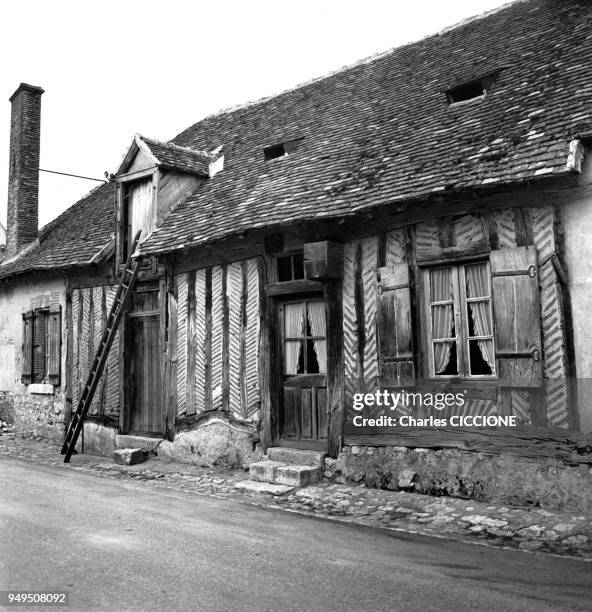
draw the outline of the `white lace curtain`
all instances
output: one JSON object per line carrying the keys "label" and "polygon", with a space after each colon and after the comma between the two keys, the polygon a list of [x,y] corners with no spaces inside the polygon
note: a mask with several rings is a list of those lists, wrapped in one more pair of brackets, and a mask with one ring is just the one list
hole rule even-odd
{"label": "white lace curtain", "polygon": [[[304,332],[304,303],[298,303],[296,304],[286,304],[284,311],[284,333],[286,338],[298,338],[303,336]],[[285,373],[289,375],[298,374],[298,365],[302,344],[302,340],[287,340],[285,343]]]}
{"label": "white lace curtain", "polygon": [[[465,266],[465,272],[467,283],[467,293],[469,298],[486,297],[489,293],[489,282],[487,264]],[[490,316],[490,305],[489,300],[481,301],[469,302],[471,315],[474,323],[475,334],[479,336],[492,336],[492,322]],[[477,340],[482,357],[494,372],[494,357],[493,344],[492,340]]]}
{"label": "white lace curtain", "polygon": [[308,305],[308,318],[313,336],[322,337],[322,339],[316,339],[313,341],[319,367],[319,373],[326,373],[327,352],[326,345],[326,329],[325,306],[324,302],[310,302]]}
{"label": "white lace curtain", "polygon": [[[430,271],[430,277],[431,303],[437,302],[450,301],[453,299],[451,275],[451,268],[440,268]],[[447,304],[440,304],[432,306],[432,335],[434,340],[451,337],[453,325],[453,303]],[[434,342],[434,367],[437,374],[442,373],[448,366],[450,359],[453,341],[448,342]]]}

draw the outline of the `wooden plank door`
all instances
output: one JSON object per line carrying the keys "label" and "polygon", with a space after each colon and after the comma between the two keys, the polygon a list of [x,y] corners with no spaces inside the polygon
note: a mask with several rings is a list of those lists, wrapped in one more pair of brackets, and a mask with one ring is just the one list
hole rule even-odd
{"label": "wooden plank door", "polygon": [[130,356],[131,412],[131,432],[137,434],[160,434],[162,429],[162,422],[160,406],[161,402],[161,372],[159,356],[159,317],[152,315],[130,317],[131,352]]}
{"label": "wooden plank door", "polygon": [[279,350],[281,365],[281,405],[279,417],[280,444],[304,448],[325,448],[327,439],[327,376],[326,304],[322,298],[308,298],[306,299],[285,301],[279,304],[280,342]]}
{"label": "wooden plank door", "polygon": [[157,287],[148,286],[139,286],[132,297],[131,311],[126,322],[126,339],[128,360],[127,369],[127,383],[128,387],[127,402],[129,413],[129,432],[139,435],[163,435],[162,387],[163,375],[161,364],[159,294]]}

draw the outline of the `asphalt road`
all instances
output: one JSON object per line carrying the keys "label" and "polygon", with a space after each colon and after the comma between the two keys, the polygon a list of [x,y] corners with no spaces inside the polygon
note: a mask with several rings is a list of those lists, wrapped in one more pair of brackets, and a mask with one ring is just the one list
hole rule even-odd
{"label": "asphalt road", "polygon": [[167,490],[19,460],[0,459],[0,590],[69,590],[71,610],[137,610],[228,611],[239,610],[374,611],[499,611],[592,610],[592,564],[574,560],[489,548],[415,536],[398,536],[233,502]]}

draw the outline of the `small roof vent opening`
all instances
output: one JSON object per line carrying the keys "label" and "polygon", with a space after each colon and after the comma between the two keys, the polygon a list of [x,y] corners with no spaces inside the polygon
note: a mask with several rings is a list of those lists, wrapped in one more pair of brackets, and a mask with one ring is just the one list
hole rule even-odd
{"label": "small roof vent opening", "polygon": [[278,158],[283,157],[294,152],[302,142],[303,138],[298,138],[281,143],[272,145],[267,147],[263,149],[265,161],[269,161]]}
{"label": "small roof vent opening", "polygon": [[450,90],[447,93],[448,99],[450,104],[468,101],[476,98],[481,97],[485,94],[485,90],[481,81],[465,84]]}
{"label": "small roof vent opening", "polygon": [[470,81],[451,88],[446,91],[447,98],[450,105],[457,104],[483,98],[488,92],[498,73],[497,71],[479,79]]}

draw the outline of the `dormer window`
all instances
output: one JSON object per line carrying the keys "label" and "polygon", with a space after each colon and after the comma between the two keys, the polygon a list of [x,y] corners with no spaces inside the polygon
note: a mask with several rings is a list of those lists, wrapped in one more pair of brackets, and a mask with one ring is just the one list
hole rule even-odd
{"label": "dormer window", "polygon": [[119,265],[126,261],[135,235],[141,230],[140,240],[145,240],[159,227],[168,211],[182,199],[194,191],[209,177],[222,168],[223,160],[220,147],[211,154],[171,143],[164,143],[136,135],[116,175],[118,187],[118,209],[117,260]]}
{"label": "dormer window", "polygon": [[283,157],[295,151],[303,140],[303,138],[298,138],[266,147],[263,149],[265,161],[269,161],[273,159]]}

